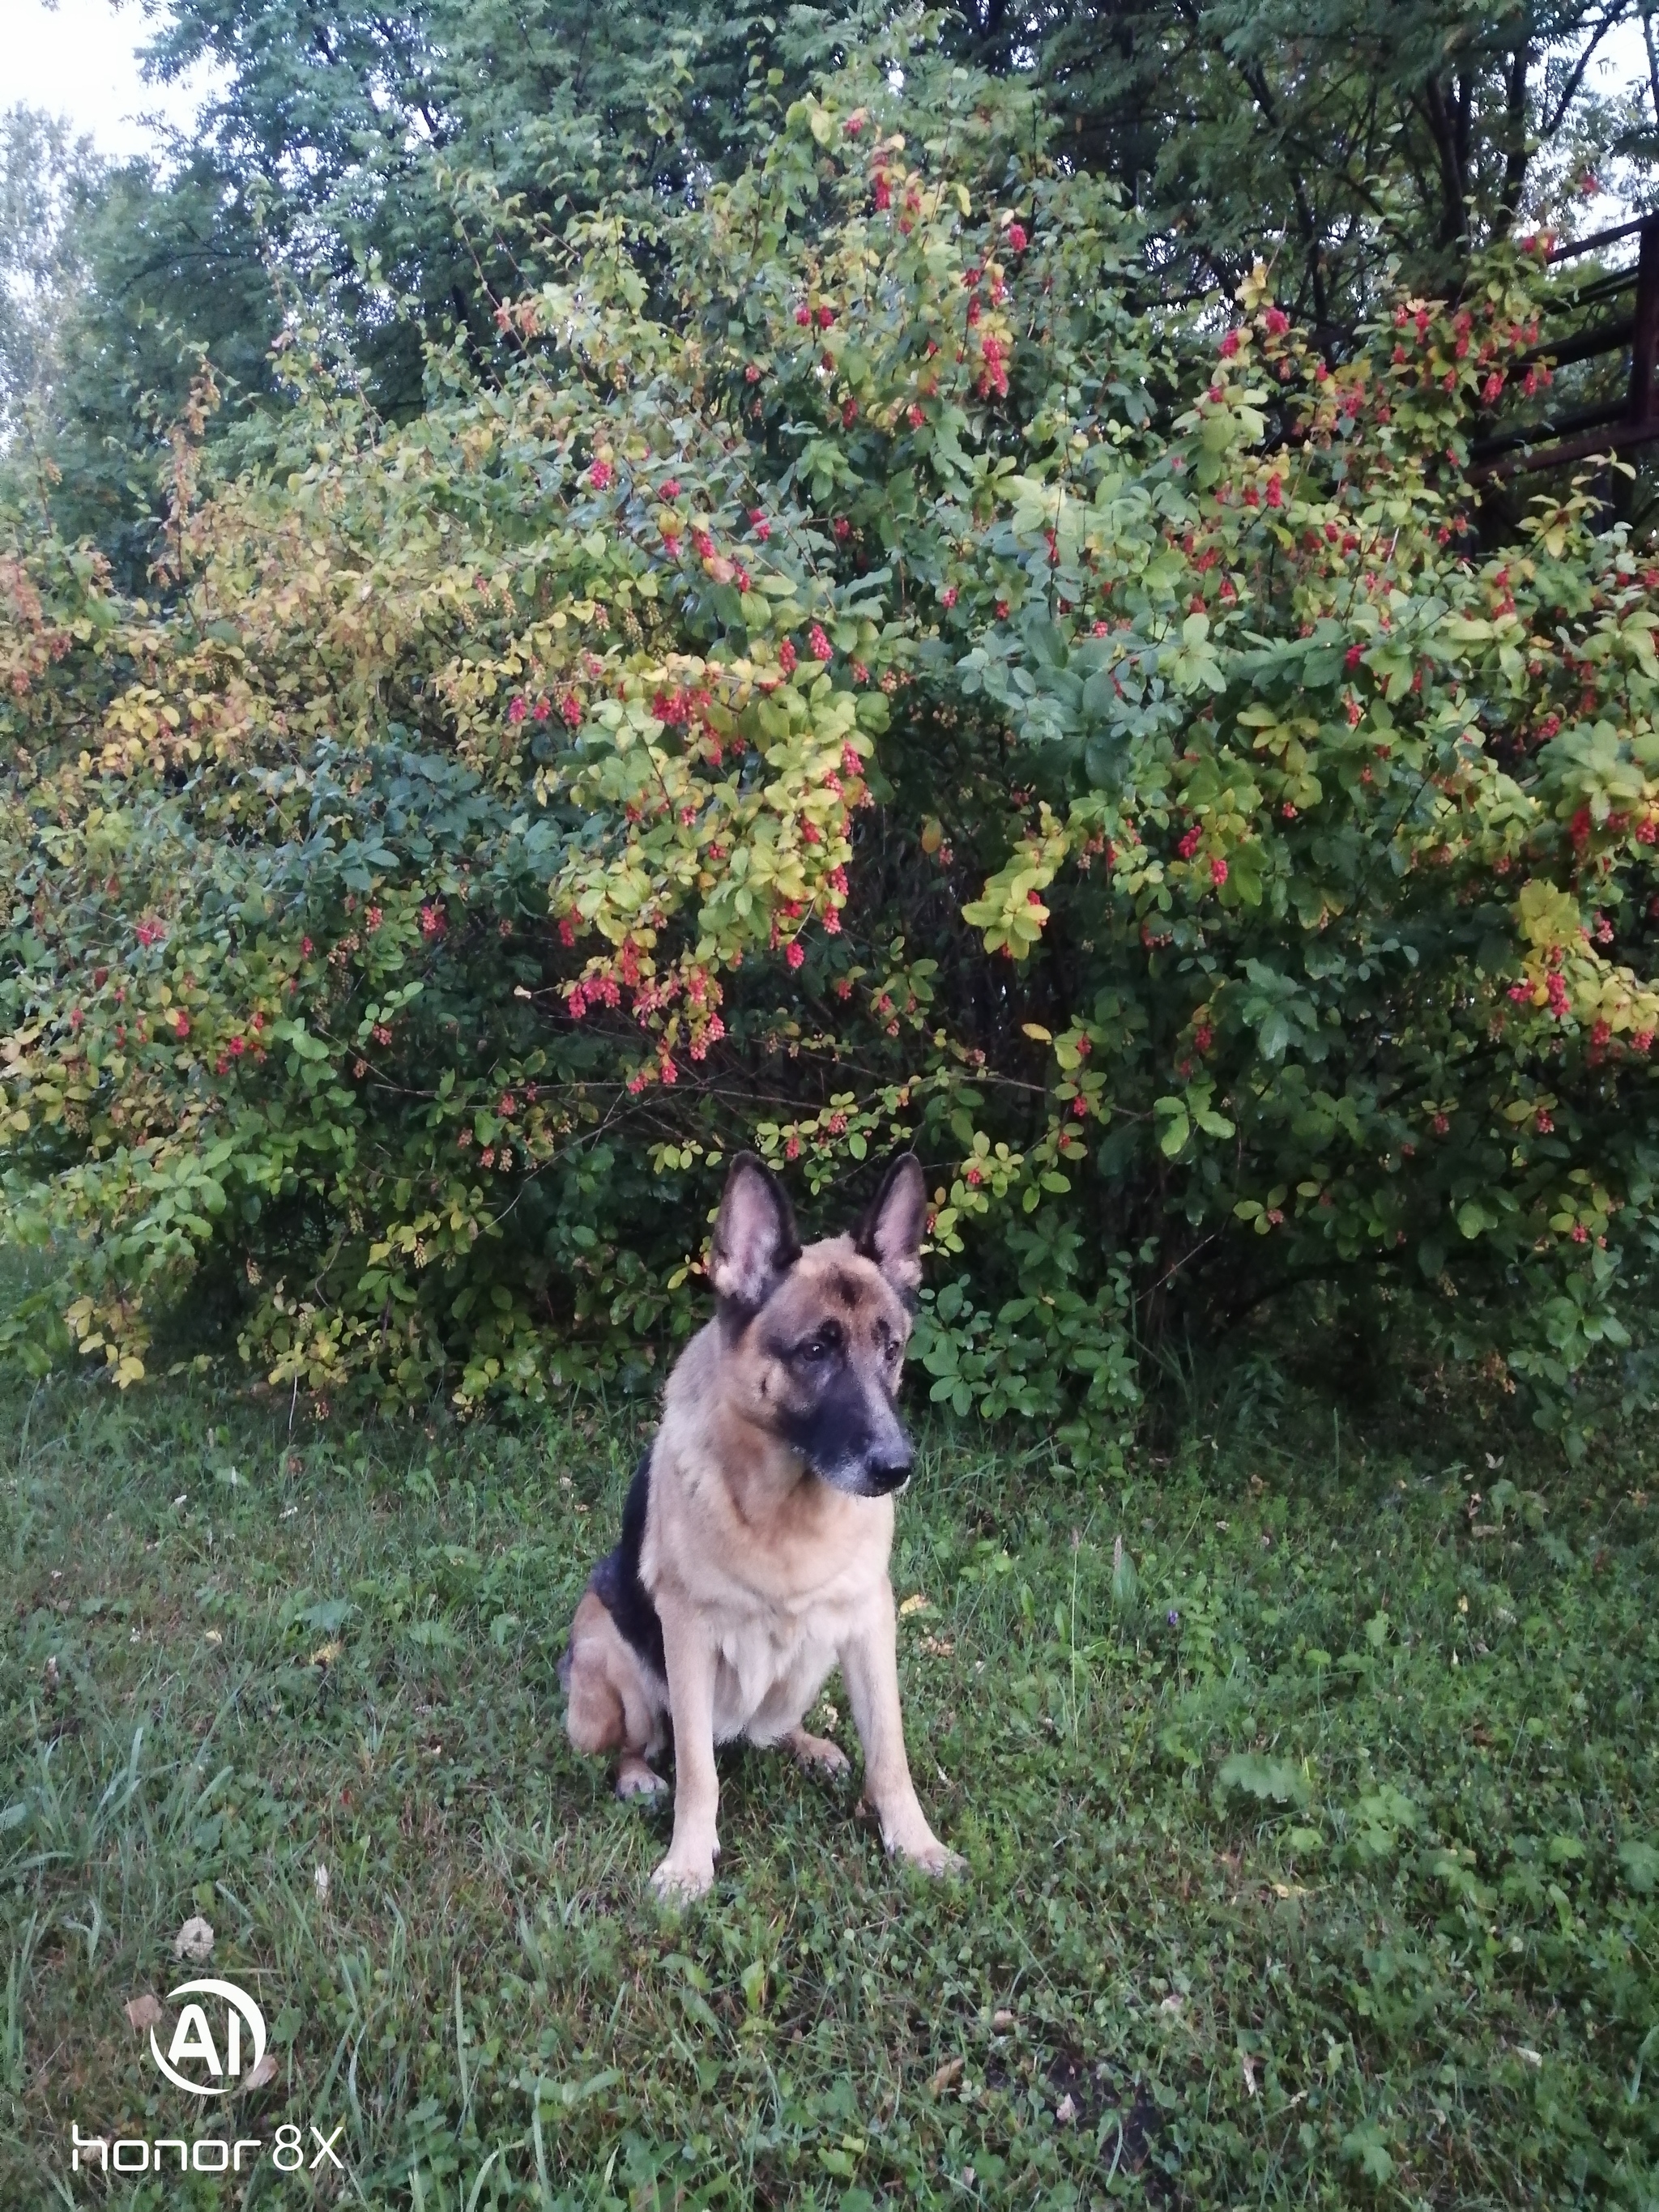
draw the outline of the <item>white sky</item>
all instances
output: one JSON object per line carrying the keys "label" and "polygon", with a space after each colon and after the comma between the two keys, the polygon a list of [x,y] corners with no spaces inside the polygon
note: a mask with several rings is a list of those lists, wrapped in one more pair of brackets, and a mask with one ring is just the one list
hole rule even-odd
{"label": "white sky", "polygon": [[202,87],[148,84],[142,78],[135,49],[153,35],[153,28],[135,0],[118,8],[107,0],[0,0],[0,109],[21,103],[68,119],[77,134],[90,137],[99,152],[113,160],[159,152],[159,133],[140,118],[154,116],[163,124],[187,130],[193,123]]}

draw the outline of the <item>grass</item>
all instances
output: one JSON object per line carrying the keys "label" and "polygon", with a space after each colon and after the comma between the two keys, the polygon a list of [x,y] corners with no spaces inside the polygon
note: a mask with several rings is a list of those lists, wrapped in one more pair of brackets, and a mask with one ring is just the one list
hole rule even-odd
{"label": "grass", "polygon": [[[293,1443],[269,1410],[171,1385],[126,1401],[66,1382],[0,1404],[0,2204],[358,2203],[470,2212],[500,2207],[840,2206],[1659,2203],[1659,1799],[1654,1735],[1659,1603],[1652,1452],[1634,1435],[1568,1474],[1533,1441],[1449,1421],[1352,1435],[1324,1408],[1233,1410],[1223,1430],[1102,1481],[967,1437],[933,1436],[901,1516],[902,1665],[913,1763],[929,1815],[971,1871],[940,1887],[890,1867],[855,1796],[748,1751],[722,1755],[722,1865],[714,1899],[676,1922],[643,1889],[667,1834],[664,1811],[618,1803],[563,1739],[555,1662],[587,1565],[611,1538],[638,1436],[629,1425],[321,1431]],[[156,2073],[124,2006],[179,1978],[170,1939],[193,1912],[216,1929],[212,1966],[255,1993],[272,2028],[277,2078],[240,2103],[235,2133],[340,2124],[349,2174],[111,2182],[69,2176],[68,2131],[189,2136],[208,2124]]]}

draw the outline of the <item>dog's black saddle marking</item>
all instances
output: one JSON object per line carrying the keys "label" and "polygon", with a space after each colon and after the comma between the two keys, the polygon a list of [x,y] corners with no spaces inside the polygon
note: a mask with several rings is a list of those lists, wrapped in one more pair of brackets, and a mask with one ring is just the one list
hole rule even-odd
{"label": "dog's black saddle marking", "polygon": [[624,1503],[620,1543],[592,1569],[588,1586],[607,1607],[622,1635],[642,1661],[665,1681],[666,1676],[663,1635],[659,1618],[640,1578],[639,1564],[646,1528],[651,1453],[648,1449],[636,1469]]}

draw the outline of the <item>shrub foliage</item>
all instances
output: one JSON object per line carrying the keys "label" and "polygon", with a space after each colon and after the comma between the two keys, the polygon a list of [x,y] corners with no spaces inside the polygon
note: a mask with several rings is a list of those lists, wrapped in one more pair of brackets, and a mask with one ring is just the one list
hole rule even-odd
{"label": "shrub foliage", "polygon": [[1486,544],[1467,451],[1474,410],[1529,377],[1540,258],[1525,246],[1487,263],[1455,301],[1401,300],[1334,363],[1287,319],[1260,267],[1231,312],[1158,308],[1110,190],[1053,161],[1019,93],[917,70],[904,90],[846,76],[798,104],[744,173],[646,229],[605,209],[577,227],[561,281],[497,305],[495,368],[437,358],[418,419],[385,423],[295,328],[279,357],[294,398],[255,464],[198,482],[208,384],[177,438],[173,508],[148,596],[122,597],[93,555],[19,527],[0,570],[1,858],[10,894],[0,987],[0,1106],[9,1232],[45,1247],[44,1288],[7,1325],[42,1360],[66,1329],[124,1383],[143,1374],[156,1326],[192,1285],[231,1304],[245,1357],[285,1389],[482,1397],[638,1378],[693,1313],[698,1255],[723,1156],[752,1145],[809,1196],[903,1140],[928,1164],[937,1251],[921,1346],[937,1399],[1109,1429],[1133,1407],[1149,1344],[1231,1326],[1310,1291],[1373,1328],[1413,1311],[1554,1412],[1595,1346],[1622,1341],[1621,1304],[1655,1237],[1651,866],[1659,819],[1654,569],[1578,488],[1539,501],[1506,544]]}

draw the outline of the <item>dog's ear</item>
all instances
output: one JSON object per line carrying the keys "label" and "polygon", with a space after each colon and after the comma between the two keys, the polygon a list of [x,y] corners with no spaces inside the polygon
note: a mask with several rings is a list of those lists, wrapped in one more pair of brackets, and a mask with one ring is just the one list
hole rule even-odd
{"label": "dog's ear", "polygon": [[920,1249],[926,1226],[927,1200],[922,1170],[914,1153],[904,1153],[891,1164],[878,1191],[854,1232],[854,1247],[860,1255],[874,1262],[896,1289],[909,1296],[918,1289],[921,1278]]}
{"label": "dog's ear", "polygon": [[708,1272],[716,1296],[752,1313],[760,1307],[781,1277],[799,1260],[801,1249],[791,1205],[781,1184],[753,1153],[744,1152],[733,1158],[713,1236]]}

